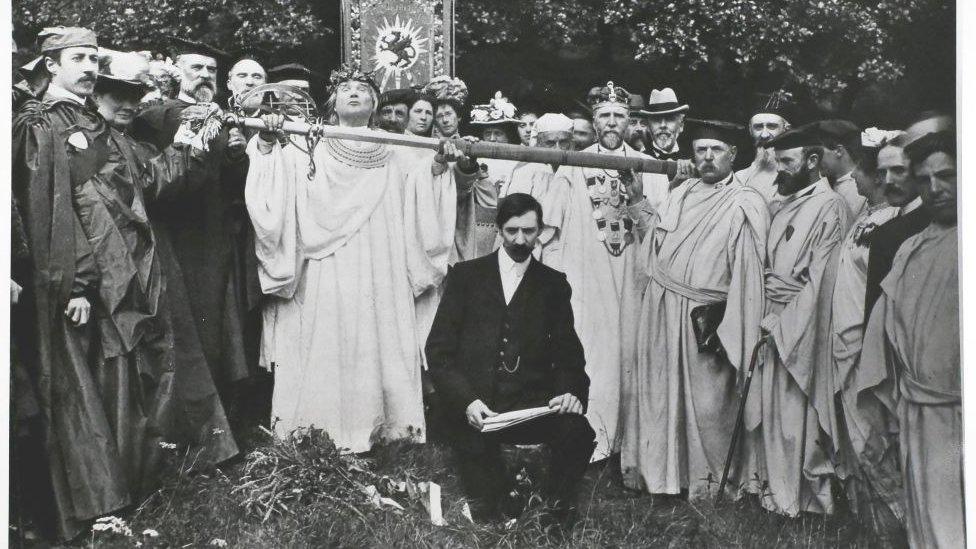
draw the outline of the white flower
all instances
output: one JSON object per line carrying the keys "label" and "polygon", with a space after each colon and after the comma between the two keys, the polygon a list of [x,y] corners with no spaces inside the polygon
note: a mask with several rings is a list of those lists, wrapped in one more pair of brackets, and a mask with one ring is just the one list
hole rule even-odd
{"label": "white flower", "polygon": [[215,538],[210,541],[209,545],[217,547],[227,547],[227,542],[224,540],[220,538]]}
{"label": "white flower", "polygon": [[157,531],[153,529],[145,529],[142,533],[143,536],[147,536],[153,538],[158,537],[159,535],[158,531]]}
{"label": "white flower", "polygon": [[160,441],[162,442],[159,442],[159,446],[164,449],[176,449],[177,445],[174,443],[169,443],[164,441]]}
{"label": "white flower", "polygon": [[219,428],[216,428],[216,427],[212,429],[212,433],[213,435],[217,435],[224,434],[225,431]]}
{"label": "white flower", "polygon": [[877,148],[881,147],[887,142],[901,134],[902,132],[896,130],[892,131],[879,129],[875,127],[864,129],[861,135],[861,139],[862,145],[866,147]]}

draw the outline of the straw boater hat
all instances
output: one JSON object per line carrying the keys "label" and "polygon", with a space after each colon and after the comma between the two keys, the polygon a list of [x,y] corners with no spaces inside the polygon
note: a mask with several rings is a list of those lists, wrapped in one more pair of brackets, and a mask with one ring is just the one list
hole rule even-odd
{"label": "straw boater hat", "polygon": [[474,105],[470,114],[470,123],[473,125],[496,125],[510,123],[516,124],[520,122],[517,118],[517,108],[503,96],[501,91],[497,91],[494,97],[488,104]]}
{"label": "straw boater hat", "polygon": [[653,89],[650,94],[648,108],[641,113],[647,116],[656,116],[680,113],[688,111],[690,107],[686,104],[681,106],[673,89],[666,87],[661,90]]}

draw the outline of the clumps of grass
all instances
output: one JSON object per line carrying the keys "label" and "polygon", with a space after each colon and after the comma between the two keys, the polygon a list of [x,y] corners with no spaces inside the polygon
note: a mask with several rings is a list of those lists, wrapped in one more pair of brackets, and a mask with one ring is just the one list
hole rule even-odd
{"label": "clumps of grass", "polygon": [[240,480],[230,492],[240,499],[240,504],[248,515],[266,522],[274,516],[282,516],[292,512],[300,506],[308,506],[327,500],[347,505],[358,503],[365,504],[363,490],[375,481],[375,475],[366,470],[360,460],[352,456],[343,456],[330,438],[322,430],[311,429],[295,431],[288,438],[253,450],[244,458]]}

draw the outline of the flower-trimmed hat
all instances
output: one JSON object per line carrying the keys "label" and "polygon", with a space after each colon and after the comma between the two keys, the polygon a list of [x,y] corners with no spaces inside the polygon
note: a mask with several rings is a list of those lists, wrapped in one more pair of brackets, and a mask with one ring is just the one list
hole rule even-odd
{"label": "flower-trimmed hat", "polygon": [[494,125],[508,123],[519,123],[517,117],[517,109],[509,100],[502,95],[501,91],[497,91],[488,104],[476,105],[472,107],[470,122],[473,125]]}
{"label": "flower-trimmed hat", "polygon": [[421,91],[422,94],[430,96],[434,98],[438,104],[451,104],[460,115],[468,98],[468,89],[464,81],[457,77],[453,78],[446,75],[442,75],[431,80]]}
{"label": "flower-trimmed hat", "polygon": [[150,73],[150,62],[148,58],[136,52],[121,52],[102,49],[100,52],[98,80],[96,84],[96,89],[113,84],[128,87],[144,93],[155,87],[155,83]]}

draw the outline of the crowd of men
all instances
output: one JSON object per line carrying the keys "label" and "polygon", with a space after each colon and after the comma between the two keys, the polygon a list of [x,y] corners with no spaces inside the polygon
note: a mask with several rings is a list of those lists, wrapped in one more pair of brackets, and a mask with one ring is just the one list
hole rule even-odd
{"label": "crowd of men", "polygon": [[[501,201],[529,195],[539,207],[539,231],[509,237],[533,255],[504,264],[516,282],[534,260],[563,273],[569,288],[573,329],[582,345],[588,388],[558,405],[561,412],[583,413],[595,435],[594,461],[618,455],[626,487],[656,494],[715,497],[734,432],[742,433],[732,455],[729,496],[757,498],[763,508],[786,515],[833,512],[842,498],[885,541],[904,528],[912,547],[957,547],[964,539],[956,211],[956,139],[951,115],[925,111],[903,130],[883,131],[832,118],[793,126],[795,107],[785,93],[768,94],[742,121],[696,120],[669,87],[641,97],[610,81],[586,94],[589,112],[521,112],[501,94],[470,107],[464,81],[444,76],[418,87],[380,92],[370,75],[343,66],[330,77],[324,115],[329,124],[442,139],[438,151],[285,134],[284,120],[318,121],[306,95],[314,85],[312,71],[294,64],[267,70],[254,58],[241,58],[223,75],[213,54],[197,46],[179,52],[174,64],[137,53],[100,50],[93,31],[56,26],[38,36],[41,57],[20,69],[14,91],[12,287],[13,468],[22,512],[63,540],[76,537],[96,518],[139,505],[156,486],[169,445],[191,448],[198,466],[223,463],[240,452],[235,437],[254,424],[270,424],[279,436],[312,426],[325,429],[341,448],[364,453],[383,440],[444,438],[439,416],[456,409],[474,427],[505,407],[499,399],[473,398],[429,333],[446,329],[439,310],[449,266],[495,253],[510,240],[502,230]],[[457,139],[676,161],[676,176],[471,157]],[[518,372],[517,334],[506,321],[498,341],[468,342],[500,355],[494,377]],[[223,106],[264,118],[263,131],[226,124],[215,101],[223,82],[230,96]],[[247,92],[268,81],[278,83],[274,105]],[[736,172],[735,165],[754,151],[754,160]]]}

